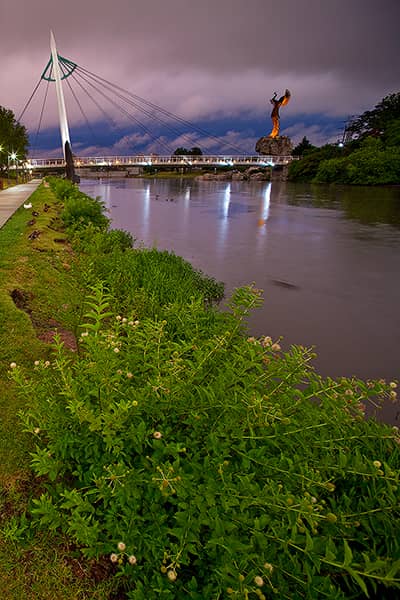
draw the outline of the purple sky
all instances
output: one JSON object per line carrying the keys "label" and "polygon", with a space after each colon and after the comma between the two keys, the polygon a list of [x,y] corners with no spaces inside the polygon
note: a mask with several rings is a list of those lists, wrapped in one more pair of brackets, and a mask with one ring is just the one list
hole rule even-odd
{"label": "purple sky", "polygon": [[[280,95],[288,87],[292,94],[291,102],[281,110],[281,134],[289,135],[296,144],[305,134],[315,144],[338,140],[345,119],[373,107],[384,96],[400,89],[400,0],[142,0],[71,0],[63,2],[52,0],[2,0],[0,7],[1,39],[1,86],[0,105],[11,108],[18,117],[34,88],[49,58],[49,31],[53,28],[59,53],[95,73],[155,103],[252,152],[257,138],[271,131],[269,99],[276,90]],[[78,108],[66,91],[72,146],[76,153],[127,153],[155,149],[151,139],[112,109],[116,124],[107,129],[102,115],[94,104],[84,107],[99,140],[92,140]],[[36,154],[60,153],[54,84],[51,83]],[[38,125],[45,86],[43,81],[38,93],[22,120],[33,138]],[[164,139],[171,145],[188,145],[188,139],[168,134]],[[202,144],[202,135],[191,133],[193,145]]]}

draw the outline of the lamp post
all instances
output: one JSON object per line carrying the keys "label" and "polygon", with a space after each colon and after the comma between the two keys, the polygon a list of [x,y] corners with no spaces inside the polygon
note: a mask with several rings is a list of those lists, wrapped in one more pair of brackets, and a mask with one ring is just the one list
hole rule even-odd
{"label": "lamp post", "polygon": [[9,154],[8,165],[8,172],[9,170],[9,161],[10,157],[11,159],[14,163],[14,166],[16,170],[16,184],[18,181],[18,176],[17,159],[17,155],[14,151]]}

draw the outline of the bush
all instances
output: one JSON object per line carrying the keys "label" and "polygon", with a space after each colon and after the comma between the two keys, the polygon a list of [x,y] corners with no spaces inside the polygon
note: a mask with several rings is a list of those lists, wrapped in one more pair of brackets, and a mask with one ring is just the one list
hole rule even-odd
{"label": "bush", "polygon": [[317,173],[321,162],[330,159],[340,157],[343,155],[343,149],[338,148],[337,146],[330,145],[326,145],[321,148],[310,150],[304,157],[297,161],[292,161],[289,166],[288,173],[288,177],[290,181],[307,182],[313,180]]}
{"label": "bush", "polygon": [[366,138],[362,143],[360,149],[356,150],[346,157],[322,161],[319,166],[314,181],[320,183],[338,183],[362,185],[374,185],[393,184],[400,183],[400,149],[395,147],[385,148],[379,139],[371,138]]}
{"label": "bush", "polygon": [[61,214],[61,218],[66,228],[72,231],[78,229],[83,229],[91,224],[102,230],[107,228],[109,221],[104,215],[104,204],[97,199],[93,199],[81,192],[77,186],[65,179],[54,178],[49,178],[50,185],[57,198],[64,202],[64,208]]}
{"label": "bush", "polygon": [[67,533],[87,557],[110,557],[131,600],[159,598],[208,600],[229,596],[235,598],[358,598],[379,587],[380,598],[384,596],[383,586],[399,585],[398,485],[399,433],[364,417],[365,404],[396,392],[384,383],[319,377],[310,366],[311,352],[295,345],[286,354],[269,338],[247,338],[240,334],[249,310],[259,304],[259,292],[251,288],[238,290],[230,303],[231,313],[211,324],[201,298],[165,308],[165,319],[137,318],[137,314],[113,315],[114,298],[97,285],[87,303],[78,356],[71,357],[59,342],[51,364],[41,362],[29,375],[17,367],[11,371],[27,403],[22,415],[25,428],[37,441],[31,464],[37,476],[47,479],[47,491],[34,501],[30,512],[37,525]]}
{"label": "bush", "polygon": [[313,180],[314,182],[319,183],[347,183],[348,177],[347,171],[348,159],[346,158],[336,158],[328,160],[324,160],[319,164],[317,173]]}

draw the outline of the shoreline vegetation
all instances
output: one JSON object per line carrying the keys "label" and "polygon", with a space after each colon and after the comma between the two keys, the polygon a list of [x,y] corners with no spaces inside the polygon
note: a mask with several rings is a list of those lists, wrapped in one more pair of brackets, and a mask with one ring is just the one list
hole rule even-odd
{"label": "shoreline vegetation", "polygon": [[63,179],[48,178],[31,197],[33,214],[21,208],[0,231],[0,308],[1,462],[0,587],[4,600],[63,598],[149,600],[161,597],[173,600],[296,598],[393,598],[400,586],[399,489],[400,439],[398,429],[364,417],[367,405],[378,407],[386,399],[397,400],[397,382],[322,378],[312,369],[313,352],[298,345],[283,353],[279,343],[266,335],[256,339],[246,334],[246,315],[262,301],[260,291],[251,286],[234,291],[227,313],[218,310],[224,287],[173,254],[139,247],[129,233],[110,229],[103,205]]}
{"label": "shoreline vegetation", "polygon": [[342,141],[336,144],[327,144],[319,148],[312,146],[305,136],[292,153],[300,157],[299,161],[291,163],[288,176],[290,181],[330,184],[369,185],[400,185],[400,91],[384,97],[373,109],[369,110],[358,116],[347,121],[343,135]]}

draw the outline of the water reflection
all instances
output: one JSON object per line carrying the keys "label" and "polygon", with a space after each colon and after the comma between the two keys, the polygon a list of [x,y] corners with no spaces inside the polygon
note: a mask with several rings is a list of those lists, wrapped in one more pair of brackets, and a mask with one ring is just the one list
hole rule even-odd
{"label": "water reflection", "polygon": [[261,211],[260,217],[257,223],[260,228],[260,233],[265,233],[266,230],[264,226],[266,225],[269,216],[271,196],[271,188],[272,184],[268,183],[265,188],[264,192],[262,196]]}
{"label": "water reflection", "polygon": [[378,188],[363,186],[327,186],[315,184],[288,184],[286,186],[286,200],[290,205],[343,210],[345,218],[358,221],[364,224],[372,225],[380,223],[393,225],[400,228],[400,186],[389,186]]}
{"label": "water reflection", "polygon": [[227,183],[225,188],[223,192],[222,202],[221,207],[219,213],[219,225],[217,245],[217,250],[218,256],[221,261],[224,255],[224,251],[226,243],[226,238],[229,224],[228,224],[230,204],[231,200],[231,183]]}
{"label": "water reflection", "polygon": [[143,206],[143,229],[144,237],[148,235],[150,224],[150,201],[151,187],[149,182],[146,182],[147,185],[144,186],[143,195],[144,199]]}

